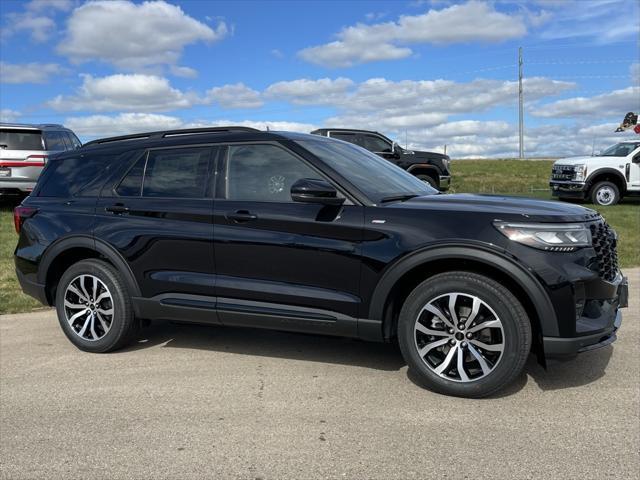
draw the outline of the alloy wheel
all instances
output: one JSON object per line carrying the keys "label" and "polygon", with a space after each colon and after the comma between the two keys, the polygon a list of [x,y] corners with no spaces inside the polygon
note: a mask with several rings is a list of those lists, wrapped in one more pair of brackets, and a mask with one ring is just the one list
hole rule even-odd
{"label": "alloy wheel", "polygon": [[607,186],[602,186],[597,190],[596,195],[597,202],[601,205],[610,205],[614,200],[616,195],[614,191],[611,187]]}
{"label": "alloy wheel", "polygon": [[96,276],[86,274],[75,277],[68,285],[64,295],[64,307],[65,317],[73,332],[82,339],[88,341],[97,341],[104,337],[109,331],[113,323],[114,305],[112,296],[106,285]]}
{"label": "alloy wheel", "polygon": [[437,297],[430,301],[422,308],[415,321],[414,330],[415,345],[419,356],[429,369],[439,376],[447,380],[459,382],[472,382],[485,377],[491,373],[501,360],[505,346],[505,339],[502,322],[493,309],[485,302],[476,296],[457,292],[451,292]]}

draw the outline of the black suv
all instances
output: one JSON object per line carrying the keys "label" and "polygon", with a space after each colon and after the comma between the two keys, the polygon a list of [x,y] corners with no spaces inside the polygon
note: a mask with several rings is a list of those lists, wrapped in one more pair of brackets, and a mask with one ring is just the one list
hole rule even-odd
{"label": "black suv", "polygon": [[433,152],[406,150],[382,134],[373,131],[346,129],[324,128],[310,132],[311,133],[341,140],[358,145],[392,162],[438,190],[445,191],[449,189],[451,179],[450,168],[450,157],[444,154]]}
{"label": "black suv", "polygon": [[94,141],[50,161],[32,194],[15,211],[15,223],[20,235],[15,254],[17,274],[24,291],[49,305],[55,305],[63,332],[79,349],[103,353],[123,347],[135,337],[142,319],[160,319],[338,335],[376,341],[397,341],[410,368],[428,388],[455,396],[482,397],[501,389],[519,375],[532,348],[543,362],[546,356],[570,355],[612,343],[621,320],[620,308],[627,305],[627,285],[616,264],[616,235],[596,212],[579,206],[500,196],[443,195],[398,167],[356,145],[314,135],[226,128],[158,132]]}

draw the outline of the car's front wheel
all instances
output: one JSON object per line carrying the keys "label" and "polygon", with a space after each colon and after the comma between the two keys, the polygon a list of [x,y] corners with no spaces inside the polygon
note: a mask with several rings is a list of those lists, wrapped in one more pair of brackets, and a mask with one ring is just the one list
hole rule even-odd
{"label": "car's front wheel", "polygon": [[417,174],[416,177],[425,183],[436,189],[438,189],[439,188],[437,183],[435,179],[432,177],[428,175],[424,174]]}
{"label": "car's front wheel", "polygon": [[491,278],[471,272],[450,272],[433,276],[416,287],[406,300],[400,314],[398,326],[398,339],[403,356],[411,370],[425,387],[442,394],[476,398],[488,396],[507,386],[521,373],[531,347],[531,327],[526,311],[514,295],[506,288]]}
{"label": "car's front wheel", "polygon": [[593,204],[604,206],[616,205],[620,199],[620,193],[618,187],[614,183],[606,181],[602,181],[593,186],[591,193],[591,199]]}
{"label": "car's front wheel", "polygon": [[139,327],[139,322],[135,319],[130,297],[119,272],[109,264],[100,260],[90,259],[81,261],[71,266],[62,276],[58,284],[56,294],[56,306],[59,322],[68,339],[81,350],[98,353],[103,353],[115,350],[124,346],[131,341]]}

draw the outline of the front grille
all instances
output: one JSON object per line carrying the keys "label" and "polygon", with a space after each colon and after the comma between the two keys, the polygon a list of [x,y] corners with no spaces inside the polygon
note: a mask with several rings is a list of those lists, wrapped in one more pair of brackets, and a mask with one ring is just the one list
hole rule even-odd
{"label": "front grille", "polygon": [[575,172],[572,166],[564,166],[561,165],[557,166],[552,166],[552,180],[574,180]]}
{"label": "front grille", "polygon": [[605,221],[598,221],[590,225],[592,237],[592,244],[597,256],[597,263],[599,276],[608,281],[613,281],[616,277],[618,273],[617,246],[617,237],[613,229],[611,229]]}

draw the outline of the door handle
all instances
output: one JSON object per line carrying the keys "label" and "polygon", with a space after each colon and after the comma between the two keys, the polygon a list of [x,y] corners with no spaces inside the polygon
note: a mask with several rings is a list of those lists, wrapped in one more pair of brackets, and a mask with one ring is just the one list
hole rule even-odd
{"label": "door handle", "polygon": [[240,210],[235,212],[230,212],[225,215],[227,219],[237,223],[242,223],[258,219],[257,215],[252,214],[246,210]]}
{"label": "door handle", "polygon": [[129,213],[129,208],[124,205],[120,203],[114,205],[105,207],[105,211],[108,212],[120,215]]}

